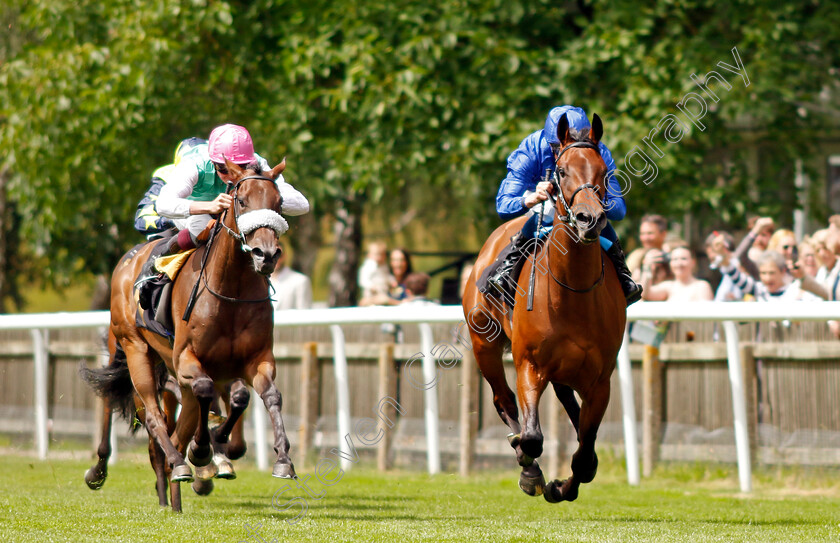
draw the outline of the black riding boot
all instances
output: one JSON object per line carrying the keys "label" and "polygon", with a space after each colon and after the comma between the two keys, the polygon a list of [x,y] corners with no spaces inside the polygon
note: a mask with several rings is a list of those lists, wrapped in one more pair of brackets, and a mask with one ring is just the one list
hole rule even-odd
{"label": "black riding boot", "polygon": [[[500,254],[497,261],[491,266],[495,268],[490,270],[487,282],[489,286],[497,290],[500,295],[510,291],[511,288],[509,276],[521,258],[523,250],[531,240],[519,233],[512,238],[510,243]],[[494,293],[491,289],[490,293]]]}
{"label": "black riding boot", "polygon": [[154,256],[150,257],[148,261],[144,266],[141,276],[142,281],[138,293],[138,303],[142,309],[152,309],[152,294],[155,289],[153,287],[162,285],[171,280],[167,275],[162,273],[158,274],[154,268],[154,264],[157,257],[177,254],[182,251],[178,242],[178,236],[174,235],[167,241],[162,244],[164,248],[159,252],[158,248],[153,249]]}
{"label": "black riding boot", "polygon": [[627,306],[641,299],[642,291],[642,286],[635,282],[626,264],[625,256],[620,244],[617,239],[606,253],[614,265],[623,291],[626,298]]}

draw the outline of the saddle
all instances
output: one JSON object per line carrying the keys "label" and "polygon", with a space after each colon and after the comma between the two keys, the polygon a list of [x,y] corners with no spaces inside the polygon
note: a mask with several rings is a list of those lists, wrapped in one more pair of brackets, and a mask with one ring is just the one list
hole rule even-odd
{"label": "saddle", "polygon": [[173,255],[161,256],[166,250],[168,245],[168,238],[158,241],[152,250],[137,279],[134,286],[134,293],[137,306],[136,323],[138,327],[147,329],[172,341],[174,337],[174,324],[171,311],[171,293],[175,277],[194,249]]}

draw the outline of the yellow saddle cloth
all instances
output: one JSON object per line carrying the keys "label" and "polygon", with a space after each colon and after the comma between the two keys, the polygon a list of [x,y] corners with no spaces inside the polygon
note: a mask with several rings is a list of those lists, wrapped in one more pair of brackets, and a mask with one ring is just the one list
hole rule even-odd
{"label": "yellow saddle cloth", "polygon": [[176,254],[157,257],[154,266],[158,272],[166,274],[173,282],[180,269],[187,260],[190,255],[196,250],[194,248]]}

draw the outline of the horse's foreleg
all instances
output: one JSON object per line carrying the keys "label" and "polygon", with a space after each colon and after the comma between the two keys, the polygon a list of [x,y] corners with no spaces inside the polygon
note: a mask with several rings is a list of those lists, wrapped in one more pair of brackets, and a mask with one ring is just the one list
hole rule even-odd
{"label": "horse's foreleg", "polygon": [[218,469],[217,477],[224,479],[236,479],[236,473],[230,459],[242,458],[246,448],[243,435],[242,416],[250,400],[250,392],[244,380],[239,379],[233,382],[225,398],[228,416],[224,424],[213,432],[213,437],[215,453],[213,460]]}
{"label": "horse's foreleg", "polygon": [[523,417],[523,428],[519,440],[519,446],[522,452],[520,463],[523,468],[520,477],[519,487],[527,494],[533,496],[543,494],[545,482],[542,472],[536,459],[542,454],[544,438],[540,427],[538,410],[540,398],[547,384],[529,361],[521,361],[519,365],[517,375],[517,393]]}
{"label": "horse's foreleg", "polygon": [[274,449],[278,456],[273,469],[272,476],[282,478],[296,478],[294,467],[288,454],[290,446],[286,433],[281,415],[282,397],[276,387],[274,380],[275,367],[273,361],[259,363],[256,369],[256,373],[252,379],[252,386],[262,399],[271,419],[274,431]]}
{"label": "horse's foreleg", "polygon": [[597,471],[598,460],[595,451],[595,443],[599,427],[607,408],[610,392],[610,383],[608,377],[593,388],[590,394],[585,397],[580,408],[578,438],[579,442],[577,451],[573,455],[571,464],[572,476],[563,482],[556,480],[549,484],[545,496],[547,501],[556,502],[565,500],[572,501],[577,498],[579,485],[591,482],[594,478]]}
{"label": "horse's foreleg", "polygon": [[158,405],[157,384],[154,373],[154,364],[148,354],[148,345],[144,343],[139,346],[129,342],[124,345],[133,384],[145,407],[145,424],[148,432],[160,446],[163,451],[167,463],[172,467],[171,482],[193,481],[192,471],[186,463],[183,456],[174,446],[169,436],[166,420]]}
{"label": "horse's foreleg", "polygon": [[197,468],[196,476],[203,479],[208,479],[216,476],[216,466],[212,462],[213,452],[209,428],[209,413],[215,394],[215,387],[211,378],[207,375],[198,359],[191,349],[187,348],[179,353],[178,381],[182,388],[182,400],[184,395],[184,388],[192,393],[198,408],[198,419],[193,440],[188,447],[188,457],[191,463]]}

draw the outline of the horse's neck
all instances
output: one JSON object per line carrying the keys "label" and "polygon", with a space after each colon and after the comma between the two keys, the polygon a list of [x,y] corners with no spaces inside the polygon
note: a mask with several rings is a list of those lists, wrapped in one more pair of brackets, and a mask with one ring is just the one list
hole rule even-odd
{"label": "horse's neck", "polygon": [[[549,264],[553,277],[576,289],[586,288],[598,281],[602,271],[602,259],[600,243],[595,242],[588,244],[584,244],[574,235],[567,231],[568,226],[562,225],[555,227],[552,239],[548,240],[552,246],[550,250]],[[553,281],[552,288],[565,292],[572,292]]]}

